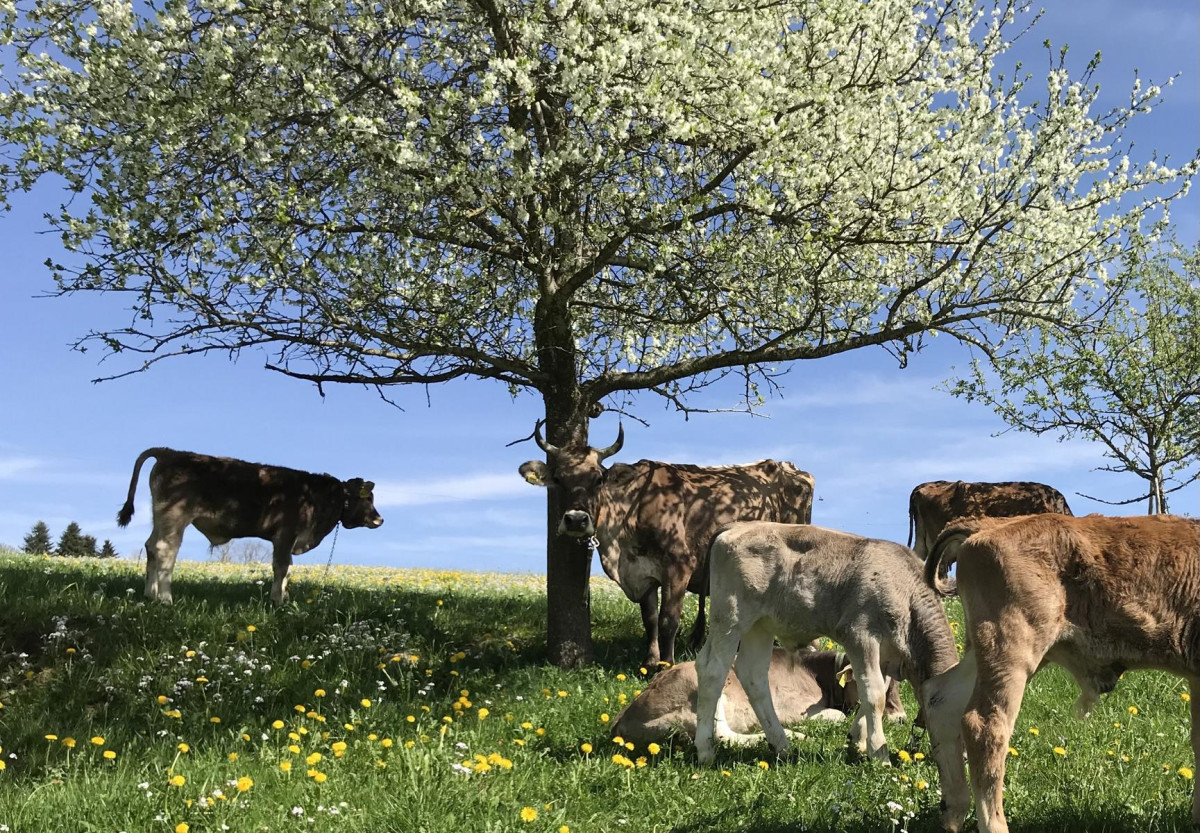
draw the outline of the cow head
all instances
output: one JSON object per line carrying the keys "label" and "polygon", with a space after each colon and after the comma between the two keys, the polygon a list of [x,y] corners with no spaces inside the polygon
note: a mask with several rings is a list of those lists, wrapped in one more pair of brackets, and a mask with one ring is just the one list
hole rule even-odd
{"label": "cow head", "polygon": [[361,527],[377,528],[383,524],[383,519],[377,511],[374,505],[373,493],[374,483],[360,478],[353,478],[342,483],[343,491],[343,507],[340,521],[346,529]]}
{"label": "cow head", "polygon": [[579,538],[592,536],[595,532],[596,499],[607,475],[607,470],[602,464],[605,459],[617,453],[624,446],[623,426],[619,427],[618,436],[614,444],[602,449],[585,446],[578,449],[557,447],[545,441],[540,432],[541,420],[535,426],[534,439],[547,456],[546,462],[531,459],[519,467],[520,474],[531,484],[541,486],[554,486],[562,491],[564,512],[558,527],[558,533]]}

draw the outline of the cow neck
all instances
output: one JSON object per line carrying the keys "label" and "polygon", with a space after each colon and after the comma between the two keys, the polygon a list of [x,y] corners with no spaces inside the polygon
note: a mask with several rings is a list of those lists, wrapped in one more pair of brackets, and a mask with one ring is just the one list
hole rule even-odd
{"label": "cow neck", "polygon": [[339,525],[347,504],[346,492],[344,483],[331,475],[323,475],[324,482],[322,485],[329,488],[329,493],[321,500],[315,501],[313,524],[316,542],[321,540]]}
{"label": "cow neck", "polygon": [[608,548],[625,533],[631,532],[636,527],[636,511],[643,501],[652,478],[652,470],[644,465],[647,461],[640,461],[636,464],[618,464],[636,472],[635,477],[641,478],[642,482],[634,493],[628,487],[628,483],[618,481],[610,475],[609,479],[601,485],[596,498],[595,538],[599,552]]}

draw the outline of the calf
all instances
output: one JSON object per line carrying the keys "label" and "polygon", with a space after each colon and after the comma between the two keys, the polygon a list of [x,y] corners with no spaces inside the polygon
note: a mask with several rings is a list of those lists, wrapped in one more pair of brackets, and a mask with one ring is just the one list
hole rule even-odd
{"label": "calf", "polygon": [[[858,704],[856,685],[849,672],[844,653],[805,650],[791,651],[776,647],[772,651],[769,674],[772,699],[781,722],[789,724],[808,719],[843,720]],[[640,744],[663,740],[676,733],[695,738],[697,677],[695,662],[684,662],[661,671],[644,691],[625,707],[612,725],[612,734]],[[759,725],[745,692],[733,673],[727,676],[717,710],[716,737],[725,743],[745,746],[764,740],[763,734],[752,734]]]}
{"label": "calf", "polygon": [[190,523],[203,533],[214,547],[235,538],[256,537],[272,542],[274,575],[270,597],[277,605],[287,599],[287,579],[293,555],[313,550],[339,522],[348,529],[363,526],[377,529],[384,521],[373,506],[373,483],[359,478],[341,481],[328,474],[314,474],[291,469],[158,447],[147,449],[136,459],[126,501],[117,516],[118,526],[127,526],[134,512],[134,498],[142,465],[150,457],[157,459],[149,475],[154,527],[146,543],[146,597],[170,604],[172,572],[185,529]]}
{"label": "calf", "polygon": [[[1072,674],[1081,690],[1076,712],[1086,715],[1101,693],[1109,692],[1125,669],[1157,668],[1184,676],[1191,690],[1191,741],[1195,757],[1200,760],[1200,522],[1167,516],[1109,518],[1095,514],[1080,518],[1049,514],[1009,519],[962,519],[947,527],[938,540],[926,565],[926,580],[944,593],[939,567],[957,560],[957,583],[966,621],[966,651],[960,666],[928,682],[930,693],[926,716],[930,732],[944,736],[961,731],[967,755],[981,833],[1007,832],[1002,793],[1009,742],[1029,678],[1048,662],[1059,663]],[[1191,823],[1200,826],[1200,785],[1193,788]]]}
{"label": "calf", "polygon": [[[722,684],[732,664],[766,736],[778,755],[788,748],[788,739],[775,710],[767,676],[773,638],[786,647],[802,644],[824,634],[843,644],[858,686],[859,712],[852,735],[859,750],[884,760],[889,758],[882,726],[887,675],[909,679],[923,708],[926,704],[924,681],[953,667],[958,658],[949,624],[938,598],[923,581],[921,561],[905,546],[814,526],[753,522],[733,524],[715,538],[709,556],[711,584],[710,635],[696,662],[698,678],[696,744],[701,763],[714,761],[714,721]],[[938,765],[948,806],[942,820],[949,828],[955,818],[964,817],[969,799],[959,752],[938,733],[930,732],[932,753]]]}

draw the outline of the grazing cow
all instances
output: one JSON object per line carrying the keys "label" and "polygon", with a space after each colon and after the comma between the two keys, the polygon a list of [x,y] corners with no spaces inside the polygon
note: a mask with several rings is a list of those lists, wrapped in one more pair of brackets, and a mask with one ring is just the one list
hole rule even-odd
{"label": "grazing cow", "polygon": [[[538,422],[533,435],[548,459],[527,461],[518,470],[529,483],[562,489],[564,512],[558,527],[559,534],[595,539],[603,569],[641,609],[646,636],[645,665],[650,666],[660,661],[674,662],[674,645],[685,595],[689,590],[701,595],[700,610],[692,636],[692,648],[698,647],[704,631],[704,596],[707,578],[706,561],[709,544],[721,528],[732,521],[762,519],[804,523],[810,522],[814,479],[788,462],[766,460],[746,465],[705,467],[648,461],[604,467],[602,462],[622,449],[624,439],[622,427],[614,444],[606,448],[560,448],[543,440]],[[663,595],[659,612],[658,589]]]}
{"label": "grazing cow", "polygon": [[[788,724],[810,719],[842,720],[858,706],[857,688],[844,653],[831,651],[791,650],[775,647],[772,652],[769,676],[772,699],[781,722]],[[625,707],[613,723],[611,734],[639,744],[662,740],[679,733],[695,738],[697,677],[694,662],[682,662],[657,674],[646,689]],[[715,731],[717,739],[727,744],[743,746],[757,743],[766,737],[761,733],[753,734],[760,726],[745,693],[732,672],[727,677],[718,705]],[[887,716],[904,718],[903,707],[898,698],[888,701]]]}
{"label": "grazing cow", "polygon": [[1052,487],[1034,482],[995,482],[933,481],[918,485],[911,492],[909,510],[909,544],[923,561],[927,558],[942,529],[953,519],[963,517],[1009,517],[1021,515],[1047,513],[1072,514],[1064,496]]}
{"label": "grazing cow", "polygon": [[[938,574],[940,564],[957,560],[957,584],[966,622],[966,650],[961,665],[928,683],[931,700],[925,716],[931,733],[962,731],[981,833],[1007,832],[1002,797],[1007,751],[1028,678],[1047,663],[1059,663],[1072,674],[1081,690],[1075,709],[1085,715],[1103,693],[1110,692],[1125,669],[1157,668],[1184,676],[1191,689],[1191,741],[1195,757],[1200,760],[1200,522],[1168,516],[1117,517],[1047,514],[1009,519],[965,519],[952,523],[940,536],[926,566],[926,579],[944,593]],[[1191,823],[1200,826],[1200,782],[1193,789]]]}
{"label": "grazing cow", "polygon": [[[753,522],[728,526],[713,542],[709,558],[711,603],[709,637],[696,661],[698,679],[696,745],[700,762],[707,764],[714,760],[714,724],[719,695],[731,664],[735,671],[775,753],[784,754],[789,743],[774,707],[767,676],[774,638],[787,648],[826,634],[842,644],[854,672],[860,712],[851,736],[860,751],[887,761],[888,752],[882,726],[887,675],[910,680],[922,708],[927,708],[924,682],[956,665],[958,658],[950,626],[940,601],[923,580],[922,562],[905,546],[814,526]],[[930,729],[932,755],[937,762],[947,803],[943,823],[965,814],[969,799],[959,751]]]}
{"label": "grazing cow", "polygon": [[292,469],[158,447],[145,450],[136,460],[126,501],[117,517],[118,525],[125,528],[134,513],[134,498],[142,465],[150,457],[157,458],[148,478],[152,501],[153,529],[146,543],[146,597],[170,604],[172,572],[185,529],[190,523],[203,533],[213,547],[243,536],[261,538],[272,542],[274,575],[270,597],[277,605],[287,599],[287,578],[293,555],[313,550],[339,522],[347,529],[364,526],[377,529],[384,521],[373,506],[373,483],[359,478],[341,481],[328,474],[314,474]]}

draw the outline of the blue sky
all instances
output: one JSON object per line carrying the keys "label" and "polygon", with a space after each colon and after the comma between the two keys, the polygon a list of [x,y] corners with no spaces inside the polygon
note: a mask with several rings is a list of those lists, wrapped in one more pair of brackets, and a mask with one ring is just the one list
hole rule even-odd
{"label": "blue sky", "polygon": [[[353,530],[340,535],[333,560],[340,563],[532,572],[544,572],[545,494],[516,475],[518,464],[539,454],[531,442],[508,449],[505,443],[528,435],[541,407],[532,395],[511,399],[500,384],[469,380],[433,388],[394,388],[389,394],[404,410],[384,404],[372,391],[330,385],[322,398],[313,386],[263,370],[263,356],[247,352],[235,364],[217,356],[169,361],[146,373],[94,386],[89,379],[130,368],[123,359],[73,352],[68,345],[90,327],[119,326],[127,316],[115,298],[45,298],[51,284],[43,261],[64,256],[40,217],[61,199],[54,187],[15,197],[13,211],[0,218],[0,248],[7,261],[0,284],[0,385],[9,404],[0,409],[0,542],[16,546],[36,520],[45,520],[56,537],[71,519],[99,539],[110,538],[123,555],[137,551],[150,531],[148,492],[143,471],[133,523],[124,531],[114,524],[136,456],[147,446],[162,445],[377,481],[377,505],[387,522],[377,531]],[[1065,493],[1076,512],[1135,513],[1136,507],[1109,509],[1075,492],[1115,499],[1135,495],[1143,486],[1136,477],[1094,471],[1105,462],[1095,445],[1010,433],[988,409],[953,399],[934,388],[970,359],[964,350],[943,337],[902,370],[880,349],[795,365],[759,418],[728,414],[694,416],[687,422],[650,396],[633,405],[650,427],[627,421],[625,449],[616,460],[652,459],[707,464],[746,462],[768,457],[791,460],[817,478],[813,522],[873,536],[905,540],[909,490],[930,479],[1042,480]],[[1096,78],[1109,105],[1125,102],[1135,69],[1155,84],[1182,73],[1156,111],[1137,120],[1129,134],[1138,160],[1155,150],[1183,162],[1200,146],[1200,9],[1194,0],[1058,0],[1019,51],[1035,76],[1047,65],[1042,40],[1071,44],[1070,65],[1076,75],[1098,49],[1105,60]],[[1178,235],[1189,245],[1200,237],[1200,191],[1195,191],[1173,212]],[[1196,484],[1170,498],[1173,510],[1200,514],[1200,488]],[[605,445],[616,435],[616,417],[608,414],[592,424],[593,443]],[[704,402],[714,407],[736,406],[737,386],[710,390]],[[181,556],[207,558],[204,536],[189,529]],[[299,562],[322,563],[329,555],[330,539]]]}

